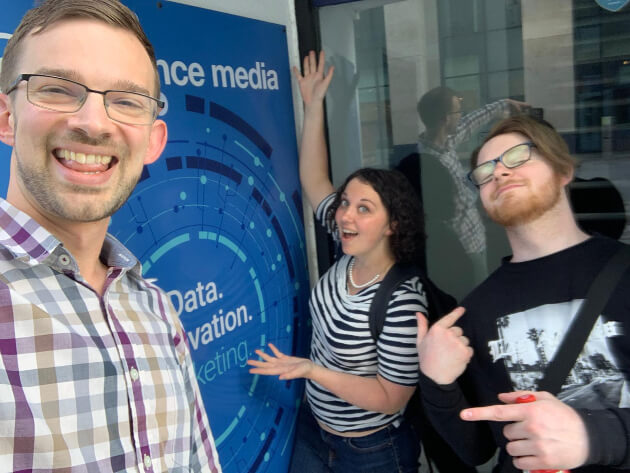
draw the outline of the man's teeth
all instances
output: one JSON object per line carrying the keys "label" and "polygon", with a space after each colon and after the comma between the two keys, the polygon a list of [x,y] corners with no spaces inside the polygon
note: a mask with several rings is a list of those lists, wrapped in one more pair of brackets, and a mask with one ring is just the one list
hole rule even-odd
{"label": "man's teeth", "polygon": [[88,154],[76,152],[65,149],[60,149],[55,152],[57,157],[69,160],[75,161],[81,164],[99,164],[108,165],[112,160],[112,156],[108,156],[95,154]]}
{"label": "man's teeth", "polygon": [[355,235],[358,233],[354,232],[347,230],[343,230],[343,233],[346,235]]}

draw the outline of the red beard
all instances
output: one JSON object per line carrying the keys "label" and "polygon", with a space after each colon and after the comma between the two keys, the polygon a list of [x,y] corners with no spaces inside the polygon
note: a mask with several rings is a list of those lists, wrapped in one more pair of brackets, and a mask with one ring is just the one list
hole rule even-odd
{"label": "red beard", "polygon": [[[514,192],[508,190],[505,195],[496,196],[496,191],[492,196],[492,200],[495,205],[488,207],[484,206],[490,218],[497,223],[506,227],[511,227],[525,224],[534,221],[543,215],[557,204],[560,199],[561,193],[563,189],[561,182],[561,177],[554,175],[548,182],[536,189],[532,189],[528,181],[519,181],[514,183],[522,184],[531,190],[527,196],[518,196],[518,189]],[[503,187],[512,183],[508,182]]]}

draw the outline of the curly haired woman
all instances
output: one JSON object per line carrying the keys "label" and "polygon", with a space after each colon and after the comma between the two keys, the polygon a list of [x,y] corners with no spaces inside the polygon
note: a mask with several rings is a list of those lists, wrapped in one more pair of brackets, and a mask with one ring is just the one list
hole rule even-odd
{"label": "curly haired woman", "polygon": [[[292,471],[311,472],[417,472],[420,447],[417,435],[402,414],[413,393],[418,380],[417,333],[416,312],[426,313],[425,296],[418,277],[412,277],[397,287],[388,304],[384,328],[378,340],[373,340],[369,329],[368,316],[370,305],[380,283],[395,262],[416,262],[423,242],[421,214],[415,195],[406,178],[397,171],[363,168],[351,174],[336,192],[328,176],[328,160],[324,131],[324,97],[333,74],[332,66],[324,75],[324,54],[320,52],[319,65],[312,51],[305,59],[303,76],[295,69],[305,107],[305,117],[300,153],[300,177],[303,189],[318,218],[340,243],[343,254],[318,282],[311,294],[310,305],[313,327],[310,359],[286,356],[270,343],[272,355],[256,350],[262,360],[249,360],[252,373],[278,376],[282,380],[306,378],[307,409],[306,418],[311,421],[309,444],[314,450],[295,453]],[[309,428],[299,424],[297,444],[305,444],[303,436]]]}

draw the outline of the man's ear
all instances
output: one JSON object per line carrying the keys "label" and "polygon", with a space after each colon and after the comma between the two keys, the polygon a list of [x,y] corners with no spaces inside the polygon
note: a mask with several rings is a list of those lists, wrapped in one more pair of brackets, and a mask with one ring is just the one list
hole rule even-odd
{"label": "man's ear", "polygon": [[560,182],[562,186],[566,188],[573,180],[575,176],[574,171],[574,169],[570,169],[566,174],[560,174]]}
{"label": "man's ear", "polygon": [[10,146],[14,146],[14,128],[15,124],[14,115],[12,111],[9,97],[4,94],[0,94],[0,141]]}
{"label": "man's ear", "polygon": [[162,120],[157,120],[153,123],[152,127],[147,150],[145,155],[144,164],[147,165],[156,161],[159,157],[164,149],[167,142],[167,136],[168,136],[166,123]]}

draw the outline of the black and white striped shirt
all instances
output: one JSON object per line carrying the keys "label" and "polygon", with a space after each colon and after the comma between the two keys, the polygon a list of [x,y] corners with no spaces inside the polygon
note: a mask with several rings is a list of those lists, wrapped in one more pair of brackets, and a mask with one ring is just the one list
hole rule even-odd
{"label": "black and white striped shirt", "polygon": [[[318,282],[311,294],[310,309],[313,322],[313,332],[311,346],[311,360],[328,369],[365,377],[374,377],[378,374],[391,382],[406,386],[414,386],[418,380],[418,360],[416,346],[417,323],[415,314],[418,310],[426,314],[426,297],[417,276],[405,282],[395,290],[389,303],[383,330],[377,344],[371,337],[368,320],[370,304],[380,284],[376,283],[353,295],[348,292],[346,278],[348,264],[353,257],[344,254]],[[317,419],[334,430],[342,432],[371,430],[399,420],[404,410],[394,414],[386,414],[364,410],[341,399],[314,381],[307,380],[306,389],[307,397],[312,410]],[[318,206],[317,217],[321,222],[332,201],[331,195]]]}

